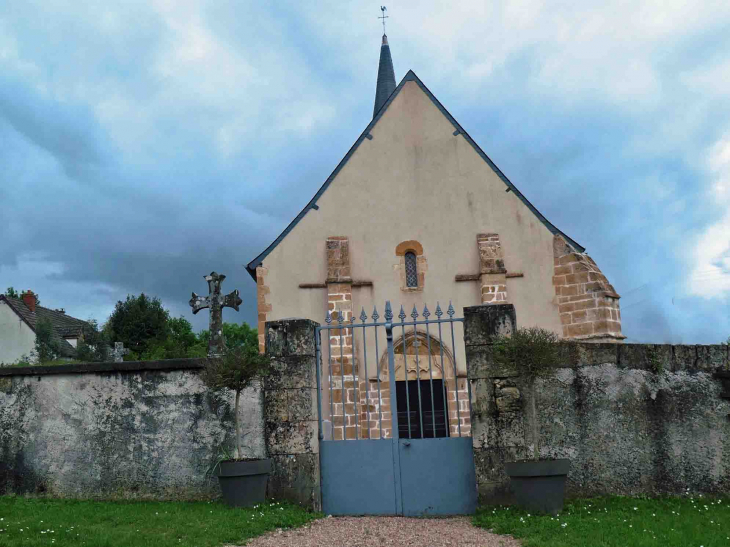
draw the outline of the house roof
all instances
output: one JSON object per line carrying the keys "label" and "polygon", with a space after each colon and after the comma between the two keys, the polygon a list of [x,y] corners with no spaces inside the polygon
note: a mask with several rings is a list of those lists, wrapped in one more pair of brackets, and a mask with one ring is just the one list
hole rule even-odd
{"label": "house roof", "polygon": [[36,323],[38,319],[48,319],[53,326],[55,337],[59,343],[62,355],[70,355],[75,351],[73,347],[65,338],[76,338],[80,337],[84,330],[91,327],[88,322],[73,317],[59,311],[40,306],[36,306],[35,311],[31,311],[25,304],[22,299],[9,297],[5,295],[0,295],[0,301],[5,301],[14,312],[35,332],[36,330]]}
{"label": "house roof", "polygon": [[256,269],[273,250],[311,209],[318,209],[317,202],[363,141],[367,138],[371,138],[370,132],[380,119],[408,81],[412,81],[417,84],[454,127],[454,135],[462,135],[466,140],[506,185],[508,191],[512,191],[545,226],[552,234],[560,234],[573,247],[579,252],[584,252],[585,248],[561,231],[545,218],[514,185],[469,135],[422,82],[413,71],[409,70],[381,108],[331,174],[310,201],[278,237],[262,252],[255,258],[247,264],[246,268],[252,278],[256,281]]}

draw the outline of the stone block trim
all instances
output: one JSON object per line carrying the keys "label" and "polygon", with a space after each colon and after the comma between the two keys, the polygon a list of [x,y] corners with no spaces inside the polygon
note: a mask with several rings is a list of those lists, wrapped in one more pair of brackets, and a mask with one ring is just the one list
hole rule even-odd
{"label": "stone block trim", "polygon": [[265,277],[268,272],[268,268],[259,265],[256,269],[257,293],[257,303],[258,319],[257,326],[259,349],[260,354],[265,352],[265,324],[270,315],[269,315],[272,310],[272,305],[267,302],[267,295],[270,294],[270,289],[266,284]]}
{"label": "stone block trim", "polygon": [[328,310],[331,314],[333,324],[337,324],[342,318],[343,328],[325,331],[329,337],[328,343],[329,353],[329,373],[327,379],[332,387],[332,416],[331,416],[333,439],[342,440],[346,434],[348,438],[358,438],[355,429],[356,420],[355,402],[360,400],[361,388],[359,384],[354,354],[352,329],[346,327],[352,319],[352,286],[349,247],[349,239],[344,236],[332,236],[327,238],[327,271]]}
{"label": "stone block trim", "polygon": [[327,267],[327,282],[335,282],[352,281],[351,277],[349,251],[349,241],[347,237],[343,236],[331,236],[327,238],[326,245]]}
{"label": "stone block trim", "polygon": [[500,241],[499,235],[494,233],[477,234],[477,245],[480,261],[481,304],[504,304],[508,302],[508,297],[506,283],[506,277],[507,271],[504,264],[502,248]]}
{"label": "stone block trim", "polygon": [[554,272],[553,281],[563,332],[563,337],[567,339],[580,340],[621,342],[625,337],[621,331],[621,317],[619,303],[620,297],[596,264],[587,254],[576,252],[561,235],[555,235],[553,243],[554,257]]}

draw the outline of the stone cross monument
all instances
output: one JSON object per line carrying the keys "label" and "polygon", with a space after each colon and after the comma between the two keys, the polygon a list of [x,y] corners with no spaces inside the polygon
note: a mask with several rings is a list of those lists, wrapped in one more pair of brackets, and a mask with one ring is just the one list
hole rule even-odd
{"label": "stone cross monument", "polygon": [[114,362],[123,362],[123,356],[129,353],[131,351],[127,348],[124,348],[123,342],[115,342],[114,346],[114,350],[112,352]]}
{"label": "stone cross monument", "polygon": [[239,312],[239,305],[243,302],[239,296],[239,291],[235,290],[226,296],[221,296],[221,283],[227,276],[213,272],[203,278],[208,282],[209,290],[209,296],[198,296],[194,291],[189,303],[193,310],[193,315],[202,309],[206,308],[210,309],[209,327],[210,333],[209,339],[208,356],[219,355],[224,347],[224,342],[222,330],[222,307],[230,307]]}

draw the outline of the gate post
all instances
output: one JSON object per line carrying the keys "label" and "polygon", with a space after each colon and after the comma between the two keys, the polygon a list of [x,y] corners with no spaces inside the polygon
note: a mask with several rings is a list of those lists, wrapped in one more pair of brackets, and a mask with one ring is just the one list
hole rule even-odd
{"label": "gate post", "polygon": [[272,358],[272,373],[264,380],[264,428],[267,453],[272,460],[272,472],[269,480],[268,494],[275,499],[286,499],[316,510],[321,508],[317,391],[316,374],[317,370],[315,336],[318,323],[305,319],[289,319],[265,323],[265,353]]}
{"label": "gate post", "polygon": [[498,367],[494,361],[491,339],[494,335],[508,334],[516,330],[516,314],[513,304],[500,304],[464,307],[464,335],[467,375],[471,390],[471,417],[474,458],[480,503],[510,502],[509,479],[504,470],[504,461],[512,461],[526,457],[523,417],[519,404],[519,391],[514,380],[518,375],[517,371]]}

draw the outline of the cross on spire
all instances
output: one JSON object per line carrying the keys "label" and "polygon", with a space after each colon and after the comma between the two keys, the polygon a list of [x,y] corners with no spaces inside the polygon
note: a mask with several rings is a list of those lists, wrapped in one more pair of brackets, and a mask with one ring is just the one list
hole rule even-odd
{"label": "cross on spire", "polygon": [[387,9],[384,5],[380,7],[382,15],[378,18],[382,20],[383,28],[383,32],[384,36],[386,34],[385,29],[385,23],[386,25],[385,19],[389,18],[389,16],[386,16],[385,13]]}
{"label": "cross on spire", "polygon": [[209,338],[208,355],[211,356],[219,355],[225,345],[222,330],[222,307],[230,307],[239,312],[239,306],[242,302],[237,289],[225,296],[221,296],[221,283],[227,276],[213,272],[203,278],[208,282],[209,290],[209,296],[198,296],[194,291],[189,303],[193,310],[193,315],[202,309],[209,308],[210,310],[209,328],[210,334]]}

